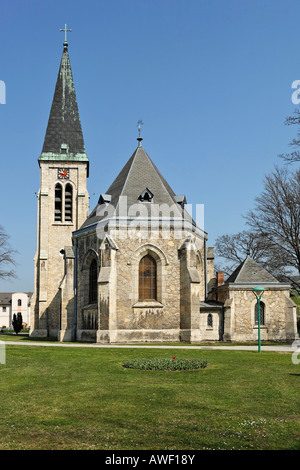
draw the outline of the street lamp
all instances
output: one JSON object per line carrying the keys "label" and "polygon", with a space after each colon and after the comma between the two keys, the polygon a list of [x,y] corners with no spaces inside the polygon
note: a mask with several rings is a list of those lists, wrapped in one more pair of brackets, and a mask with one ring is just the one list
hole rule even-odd
{"label": "street lamp", "polygon": [[258,352],[261,352],[261,348],[260,329],[260,300],[263,294],[265,289],[263,287],[255,286],[252,291],[256,297],[257,301],[258,311]]}

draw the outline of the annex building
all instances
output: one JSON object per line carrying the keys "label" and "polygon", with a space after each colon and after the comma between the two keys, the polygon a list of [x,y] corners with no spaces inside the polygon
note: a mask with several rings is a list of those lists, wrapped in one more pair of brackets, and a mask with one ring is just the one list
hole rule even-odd
{"label": "annex building", "polygon": [[[290,286],[279,282],[248,257],[227,281],[214,271],[214,249],[208,245],[208,234],[192,220],[185,207],[186,199],[184,195],[176,195],[142,145],[142,139],[139,134],[136,147],[124,162],[124,167],[116,171],[116,179],[100,193],[97,206],[89,212],[89,196],[86,183],[93,166],[86,154],[69,56],[67,40],[65,41],[42,151],[38,159],[40,170],[40,187],[38,195],[37,249],[34,261],[35,267],[34,292],[31,303],[31,336],[53,336],[62,341],[78,340],[105,343],[123,342],[168,341],[256,341],[258,318],[255,297],[252,292],[253,286],[262,285],[265,289],[260,315],[263,340],[293,340],[297,337],[296,308],[290,297]],[[188,181],[183,184],[183,190],[188,187]]]}
{"label": "annex building", "polygon": [[0,328],[11,328],[12,326],[13,315],[16,314],[21,313],[24,327],[30,326],[30,318],[31,300],[32,294],[31,292],[27,293],[14,292],[12,293],[0,293]]}

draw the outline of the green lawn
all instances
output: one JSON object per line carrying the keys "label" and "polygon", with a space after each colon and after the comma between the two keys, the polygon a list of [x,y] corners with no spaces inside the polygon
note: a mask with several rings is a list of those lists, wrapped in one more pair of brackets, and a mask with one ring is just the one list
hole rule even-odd
{"label": "green lawn", "polygon": [[[0,333],[0,341],[2,340],[6,342],[9,341],[16,342],[53,342],[59,344],[56,338],[50,337],[30,337],[28,333],[21,333],[17,334],[13,332]],[[244,346],[250,345],[251,346],[256,346],[259,344],[255,341],[251,342],[220,342],[222,341],[214,342],[210,341],[206,342],[202,342],[198,344],[193,344],[193,346],[199,345],[200,346],[213,346],[215,347],[224,345],[227,346],[241,345]],[[267,345],[265,346],[276,345],[276,346],[283,345],[291,345],[292,341],[288,342],[284,341],[262,341],[262,346]],[[166,346],[173,346],[175,349],[177,345],[184,346],[191,346],[191,343],[185,342],[168,343],[166,342],[163,344]],[[160,346],[162,343],[154,343],[150,342],[148,343],[144,343],[144,347],[156,345]],[[132,345],[136,345],[140,346],[142,343],[132,343]]]}
{"label": "green lawn", "polygon": [[[143,450],[262,449],[300,449],[299,413],[300,409],[299,396],[300,366],[292,363],[291,354],[212,350],[140,349],[96,349],[89,348],[21,346],[6,345],[6,364],[0,364],[0,399],[1,407],[0,430],[0,449],[80,449]],[[139,357],[150,358],[160,357],[165,358],[175,357],[208,359],[210,367],[204,370],[175,372],[130,370],[122,368],[123,361]]]}

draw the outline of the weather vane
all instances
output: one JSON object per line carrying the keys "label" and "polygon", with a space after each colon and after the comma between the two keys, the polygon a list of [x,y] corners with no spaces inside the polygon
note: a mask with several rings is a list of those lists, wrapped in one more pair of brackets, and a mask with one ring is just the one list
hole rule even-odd
{"label": "weather vane", "polygon": [[61,33],[63,30],[65,33],[65,43],[67,43],[67,32],[72,32],[72,31],[71,29],[67,29],[67,24],[65,24],[65,28],[64,29],[60,29]]}
{"label": "weather vane", "polygon": [[141,126],[144,124],[142,120],[139,120],[137,124],[138,129],[139,133],[139,138],[142,136],[140,135],[141,133]]}

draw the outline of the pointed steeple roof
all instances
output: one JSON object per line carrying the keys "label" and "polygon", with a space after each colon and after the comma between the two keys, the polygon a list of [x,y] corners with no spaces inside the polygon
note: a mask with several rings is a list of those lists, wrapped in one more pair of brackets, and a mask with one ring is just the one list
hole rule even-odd
{"label": "pointed steeple roof", "polygon": [[175,202],[174,199],[175,194],[143,148],[139,143],[139,145],[127,163],[107,191],[107,194],[112,194],[112,199],[111,203],[116,207],[120,196],[127,196],[127,201],[129,206],[137,203],[139,197],[148,187],[155,197],[155,202],[158,204],[167,203],[171,205]]}
{"label": "pointed steeple roof", "polygon": [[248,255],[245,259],[228,278],[225,283],[248,284],[279,283],[279,282],[276,278],[263,268],[260,266]]}
{"label": "pointed steeple roof", "polygon": [[86,154],[83,137],[77,102],[71,67],[68,49],[68,43],[65,41],[57,79],[49,118],[42,151],[39,160],[66,160],[70,161],[75,160],[79,160],[88,161]]}
{"label": "pointed steeple roof", "polygon": [[[115,208],[115,216],[122,216],[125,208],[127,216],[129,213],[129,208],[140,202],[146,202],[141,210],[147,210],[147,217],[151,217],[151,202],[160,205],[165,205],[171,208],[173,217],[187,220],[195,227],[195,223],[182,204],[178,202],[178,198],[141,145],[141,139],[139,139],[139,145],[111,185],[106,192],[100,196],[98,203],[85,222],[82,227],[83,228],[93,225],[100,221],[104,215],[105,203],[109,202],[111,207]],[[135,206],[132,215],[135,216],[139,207]],[[185,201],[185,198],[181,197],[179,201]],[[146,193],[148,198],[143,199]]]}

